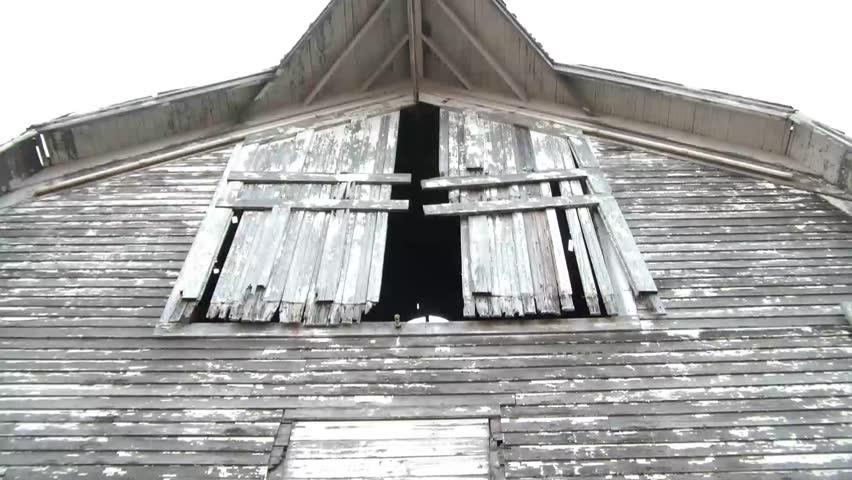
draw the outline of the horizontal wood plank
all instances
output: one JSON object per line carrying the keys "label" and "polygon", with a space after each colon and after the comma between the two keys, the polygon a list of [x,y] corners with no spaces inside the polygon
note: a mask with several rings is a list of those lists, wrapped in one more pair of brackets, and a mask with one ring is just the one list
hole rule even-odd
{"label": "horizontal wood plank", "polygon": [[411,183],[411,175],[399,173],[338,173],[286,172],[266,172],[236,171],[229,174],[228,181],[237,181],[249,184],[326,183],[347,183],[371,185],[402,185]]}
{"label": "horizontal wood plank", "polygon": [[580,195],[568,197],[550,197],[530,198],[523,200],[491,200],[472,202],[427,205],[423,205],[424,213],[428,216],[464,216],[507,213],[542,210],[553,208],[564,208],[562,209],[589,207],[595,207],[606,198],[598,195]]}

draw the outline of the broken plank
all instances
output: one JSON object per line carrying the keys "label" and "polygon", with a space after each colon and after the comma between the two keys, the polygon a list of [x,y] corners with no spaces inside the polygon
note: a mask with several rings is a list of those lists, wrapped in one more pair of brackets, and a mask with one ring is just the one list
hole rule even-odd
{"label": "broken plank", "polygon": [[596,196],[599,200],[597,209],[612,239],[621,260],[625,267],[631,287],[636,294],[649,293],[657,293],[657,288],[631,233],[629,227],[623,217],[617,203],[612,197]]}
{"label": "broken plank", "polygon": [[[223,211],[215,207],[217,200],[221,198],[227,193],[226,182],[222,180],[213,199],[210,204],[185,262],[185,266],[175,285],[174,291],[183,299],[197,299],[201,296],[214,263],[232,215],[230,211]],[[235,167],[249,157],[256,147],[239,145],[235,148],[227,168]]]}

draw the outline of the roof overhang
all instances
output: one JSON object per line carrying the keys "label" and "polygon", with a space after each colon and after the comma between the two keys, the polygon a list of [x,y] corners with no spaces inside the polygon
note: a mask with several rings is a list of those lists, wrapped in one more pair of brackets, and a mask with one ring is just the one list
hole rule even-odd
{"label": "roof overhang", "polygon": [[237,141],[240,131],[268,126],[314,111],[322,111],[356,102],[380,101],[391,92],[416,100],[482,103],[576,126],[593,135],[669,154],[720,165],[842,198],[852,199],[852,142],[846,135],[801,115],[792,107],[598,68],[555,64],[500,0],[456,0],[372,0],[359,3],[360,9],[351,10],[343,0],[332,0],[279,65],[259,73],[202,87],[178,90],[115,105],[91,113],[65,116],[35,126],[0,148],[0,192],[20,191],[1,200],[4,205],[44,189],[44,184],[69,185],[106,173],[122,171],[122,165],[145,165],[147,161],[172,158],[168,152],[199,148],[220,140]]}

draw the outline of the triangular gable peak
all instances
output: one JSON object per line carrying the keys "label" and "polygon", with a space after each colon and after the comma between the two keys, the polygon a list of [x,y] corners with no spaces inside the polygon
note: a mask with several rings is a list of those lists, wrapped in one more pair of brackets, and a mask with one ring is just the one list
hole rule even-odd
{"label": "triangular gable peak", "polygon": [[68,116],[33,127],[24,135],[0,148],[0,192],[20,189],[73,173],[75,167],[67,165],[29,180],[25,179],[52,165],[76,163],[92,172],[111,162],[145,157],[211,140],[311,112],[399,95],[435,104],[460,103],[523,113],[580,128],[590,134],[666,153],[719,164],[836,197],[852,199],[852,141],[842,133],[806,118],[790,107],[714,92],[690,89],[680,85],[602,69],[555,64],[499,0],[332,0],[277,67],[256,75],[204,87],[182,90],[112,106],[89,114]]}
{"label": "triangular gable peak", "polygon": [[285,56],[272,77],[258,93],[248,111],[254,114],[293,104],[310,104],[316,100],[346,93],[362,92],[405,81],[417,91],[421,81],[432,81],[448,85],[509,95],[524,101],[535,99],[577,106],[578,102],[567,80],[556,72],[551,61],[508,12],[502,3],[494,0],[474,0],[466,1],[438,0],[422,2],[418,0],[339,0],[330,3],[290,53]]}

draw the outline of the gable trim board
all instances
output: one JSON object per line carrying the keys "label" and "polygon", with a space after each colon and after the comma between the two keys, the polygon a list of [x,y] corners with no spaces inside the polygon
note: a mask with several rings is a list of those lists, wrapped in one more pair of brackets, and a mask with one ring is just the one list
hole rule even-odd
{"label": "gable trim board", "polygon": [[845,200],[852,201],[852,194],[809,173],[791,169],[792,165],[784,157],[767,152],[761,152],[702,137],[611,117],[586,117],[576,110],[549,103],[536,101],[522,102],[507,96],[477,91],[468,91],[432,82],[425,82],[421,92],[421,101],[435,105],[462,108],[479,108],[513,116],[513,121],[523,124],[556,124],[578,129],[589,135],[606,139],[675,157],[707,163],[722,168],[727,168],[743,174]]}
{"label": "gable trim board", "polygon": [[[184,140],[177,145],[168,145],[168,140],[147,146],[146,153],[118,154],[117,157],[125,156],[126,162],[115,166],[81,175],[77,175],[63,170],[59,179],[49,177],[42,179],[34,185],[29,185],[28,194],[34,196],[40,196],[100,179],[153,165],[194,153],[241,141],[248,137],[281,128],[299,129],[317,122],[326,122],[338,115],[360,109],[366,111],[399,108],[414,104],[407,87],[396,85],[381,90],[342,96],[316,102],[309,107],[297,106],[260,119],[255,119],[213,134],[209,132],[201,132],[204,136],[191,142]],[[92,164],[97,161],[108,162],[115,160],[112,156],[99,159],[91,159]],[[92,165],[81,163],[66,164],[61,167],[79,166],[84,168]],[[27,195],[16,195],[14,201],[19,202],[27,198]],[[4,196],[0,196],[0,207],[10,204],[3,202]],[[51,169],[46,169],[43,174],[51,173]]]}

